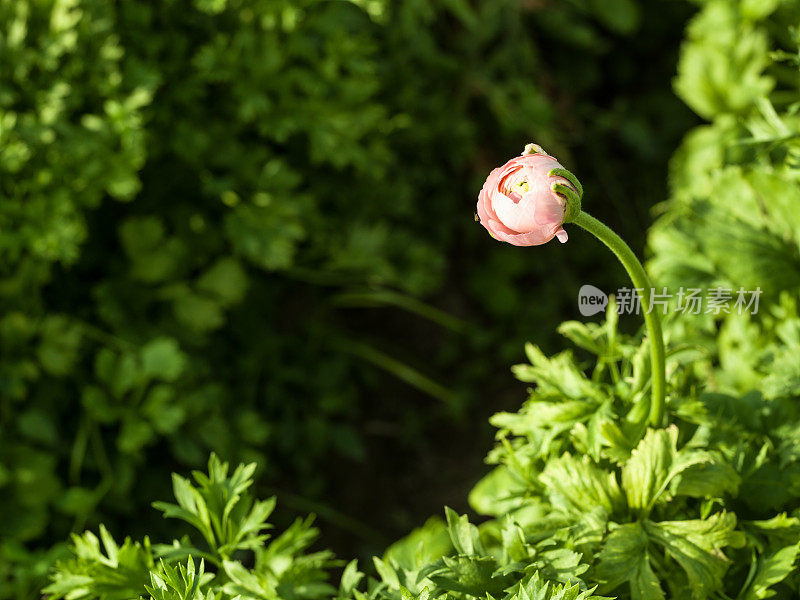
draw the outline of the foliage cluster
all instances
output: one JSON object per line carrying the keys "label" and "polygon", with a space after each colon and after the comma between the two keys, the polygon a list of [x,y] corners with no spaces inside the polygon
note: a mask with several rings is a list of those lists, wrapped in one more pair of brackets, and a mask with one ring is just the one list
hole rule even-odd
{"label": "foliage cluster", "polygon": [[[321,464],[364,459],[364,421],[392,421],[398,444],[420,445],[442,421],[468,409],[494,365],[481,350],[491,348],[502,365],[518,350],[523,333],[537,323],[558,320],[567,286],[550,280],[544,261],[533,274],[543,285],[536,303],[523,291],[529,260],[486,242],[463,208],[475,192],[478,174],[534,137],[552,149],[576,148],[564,162],[592,164],[599,148],[615,145],[620,154],[601,175],[617,181],[631,156],[638,156],[640,182],[658,181],[662,163],[684,121],[662,119],[678,105],[663,84],[672,67],[666,58],[644,78],[636,71],[636,54],[617,50],[628,43],[661,54],[658,40],[678,33],[672,21],[634,0],[543,5],[534,2],[253,0],[125,0],[17,0],[0,4],[0,320],[0,597],[34,598],[67,533],[104,523],[137,533],[158,531],[161,523],[138,517],[145,502],[164,493],[169,471],[199,467],[212,449],[231,460],[258,461],[267,481],[291,480],[303,494],[318,496],[334,487]],[[409,396],[409,384],[421,391],[426,415],[396,398]],[[486,325],[481,332],[420,299]],[[641,209],[660,195],[649,183],[652,194],[638,200]],[[414,347],[398,343],[394,331],[404,332]],[[632,94],[650,101],[633,107]]]}
{"label": "foliage cluster", "polygon": [[[800,590],[796,561],[800,547],[800,362],[800,244],[797,195],[800,62],[796,25],[800,8],[795,2],[707,0],[688,27],[674,88],[707,123],[691,131],[671,163],[671,197],[650,236],[650,270],[658,286],[764,289],[758,315],[676,314],[668,321],[668,427],[648,428],[649,366],[646,343],[620,330],[612,305],[604,323],[564,322],[558,330],[579,349],[550,355],[529,344],[528,363],[514,368],[516,377],[533,386],[521,410],[496,414],[497,443],[487,459],[494,469],[478,483],[468,498],[481,523],[448,510],[388,549],[365,573],[311,547],[317,532],[303,519],[271,539],[266,531],[274,502],[252,498],[253,464],[233,470],[212,455],[207,473],[172,477],[175,502],[154,505],[175,525],[167,543],[116,541],[106,528],[76,536],[45,591],[56,600],[192,600],[275,599],[410,600],[487,598],[509,600],[589,600],[599,594],[631,599],[796,597]],[[84,291],[54,301],[51,290],[68,291],[75,272],[60,275],[56,262],[72,260],[82,274],[101,268],[104,256],[46,257],[29,241],[18,246],[12,281],[33,283],[35,302],[20,303],[1,323],[15,363],[2,364],[8,406],[18,410],[3,457],[6,510],[4,552],[25,554],[16,541],[41,536],[42,525],[25,533],[27,509],[12,503],[40,501],[40,523],[47,524],[52,503],[80,524],[111,495],[149,494],[149,483],[136,476],[142,449],[161,436],[177,462],[191,463],[211,445],[234,455],[264,448],[271,428],[259,399],[246,402],[239,361],[265,358],[251,347],[230,365],[225,349],[252,336],[254,314],[239,312],[254,299],[274,299],[323,272],[351,283],[391,285],[417,295],[436,288],[437,281],[425,283],[444,247],[394,242],[413,239],[414,192],[447,186],[409,168],[402,174],[391,158],[425,147],[453,161],[465,161],[435,146],[414,123],[421,115],[382,103],[382,84],[392,76],[366,68],[386,41],[368,35],[367,59],[342,67],[314,59],[313,35],[279,47],[311,58],[304,67],[321,69],[309,80],[263,76],[271,103],[248,105],[245,85],[256,62],[216,63],[271,42],[238,29],[247,12],[212,2],[199,4],[191,28],[201,31],[214,19],[238,18],[235,35],[223,35],[208,46],[151,45],[135,35],[153,27],[175,27],[178,19],[156,18],[134,2],[122,11],[127,23],[148,25],[118,30],[127,59],[105,50],[110,74],[97,87],[139,116],[123,128],[125,139],[55,128],[79,147],[102,140],[136,154],[137,126],[148,139],[146,162],[130,162],[131,189],[113,163],[121,154],[107,151],[93,202],[134,189],[131,204],[83,209],[65,194],[79,231],[108,214],[123,215],[118,234],[127,270],[91,290],[86,314],[49,314],[50,303],[66,307]],[[71,376],[83,386],[77,441],[64,458],[53,452],[62,424],[44,425],[60,413],[56,390],[68,389]],[[376,200],[359,205],[365,229],[360,231],[320,218],[341,188]],[[274,23],[291,42],[292,27],[325,23],[324,14],[366,19],[354,6],[333,3],[290,19],[282,6]],[[354,86],[341,99],[342,112],[314,113],[330,101],[326,68]],[[363,242],[388,209],[383,242],[374,248],[352,247]],[[40,149],[20,162],[34,161],[26,185],[58,185],[35,177],[45,162]],[[259,147],[258,165],[286,162],[259,180],[245,165]],[[475,15],[466,3],[450,2],[446,11],[466,27]],[[410,27],[426,13],[409,2],[393,16]],[[189,126],[208,102],[220,115],[200,131]],[[44,116],[34,110],[25,144],[39,143]],[[152,73],[174,51],[192,56],[172,71]],[[387,19],[380,3],[361,3],[376,29]],[[403,270],[374,271],[377,265],[347,262],[368,256]],[[352,389],[332,378],[321,378],[322,393]],[[66,491],[54,475],[66,464],[75,480]],[[148,111],[149,102],[160,93],[170,111]],[[481,133],[453,128],[468,148]],[[157,170],[170,167],[169,204]],[[516,108],[537,97],[528,91],[508,101]],[[374,89],[365,98],[363,77],[374,77]],[[502,124],[502,101],[488,103]],[[103,247],[90,237],[72,247]],[[99,7],[93,35],[106,23]],[[25,330],[32,310],[39,328]],[[358,160],[361,148],[369,148],[369,161]],[[340,43],[358,45],[351,31]],[[75,150],[76,168],[89,168]],[[87,385],[80,368],[96,374]],[[312,114],[304,129],[295,119]],[[80,483],[99,476],[96,488]],[[279,239],[279,249],[259,245]],[[41,202],[59,197],[49,189]],[[192,186],[193,202],[181,202]],[[454,210],[444,201],[433,210]]]}
{"label": "foliage cluster", "polygon": [[[691,133],[673,163],[673,198],[652,234],[652,269],[661,285],[684,286],[764,287],[760,315],[679,315],[670,324],[668,428],[647,428],[648,367],[646,346],[619,331],[613,305],[604,324],[563,323],[559,330],[584,353],[578,357],[568,351],[549,357],[532,344],[527,349],[529,364],[515,367],[517,377],[536,386],[520,412],[495,415],[499,441],[488,460],[498,466],[474,488],[469,501],[476,512],[491,518],[478,526],[448,510],[446,524],[434,519],[375,559],[376,575],[361,592],[350,584],[357,579],[355,564],[346,568],[338,596],[402,598],[475,597],[585,597],[596,592],[637,599],[795,597],[799,584],[795,564],[800,547],[798,465],[797,352],[800,330],[793,276],[797,274],[796,167],[793,144],[797,86],[796,40],[782,35],[796,16],[791,5],[757,10],[746,4],[709,1],[690,26],[675,87],[692,107],[714,122]],[[70,569],[63,566],[50,590],[64,595],[74,588],[57,588]],[[731,79],[717,83],[707,72],[723,79],[732,60]],[[217,590],[226,590],[227,569]],[[753,51],[743,59],[733,49]]]}
{"label": "foliage cluster", "polygon": [[637,599],[736,597],[742,599],[795,596],[800,585],[794,564],[800,550],[799,492],[791,487],[800,469],[797,452],[800,415],[793,397],[766,399],[756,393],[729,395],[704,389],[685,353],[672,354],[668,428],[649,429],[646,401],[649,383],[647,345],[617,331],[617,314],[612,310],[604,325],[565,322],[559,330],[592,358],[581,362],[568,350],[549,358],[531,344],[527,349],[530,363],[515,367],[516,377],[537,386],[519,413],[497,413],[498,444],[488,457],[496,466],[469,494],[473,510],[489,518],[477,526],[448,508],[445,522],[434,518],[373,560],[372,576],[366,578],[353,560],[341,573],[338,587],[330,585],[341,564],[325,551],[307,553],[314,536],[308,520],[301,520],[271,541],[264,532],[275,501],[254,501],[248,491],[255,465],[240,466],[229,476],[228,467],[212,455],[208,474],[194,472],[195,483],[176,475],[172,478],[176,504],[155,502],[166,518],[177,518],[196,530],[163,544],[126,540],[120,547],[106,530],[73,536],[70,559],[60,562],[46,592],[55,598],[97,600],[148,597],[154,600],[204,598],[406,600],[496,598],[507,600],[599,599],[598,593]]}
{"label": "foliage cluster", "polygon": [[674,292],[682,288],[762,290],[758,314],[676,314],[671,328],[675,343],[690,343],[703,352],[696,364],[711,388],[725,392],[758,390],[769,399],[800,393],[800,364],[797,360],[797,301],[800,296],[800,197],[799,187],[800,83],[797,23],[800,7],[794,2],[734,3],[717,1],[708,3],[688,28],[675,86],[682,98],[710,123],[692,129],[672,159],[670,171],[672,195],[650,233],[649,244],[653,254],[648,265],[655,281]]}
{"label": "foliage cluster", "polygon": [[[651,234],[651,269],[659,285],[677,287],[763,287],[759,314],[678,314],[668,322],[668,426],[656,429],[647,425],[650,379],[647,343],[621,331],[613,302],[603,323],[564,322],[558,329],[577,349],[549,356],[532,343],[527,346],[528,363],[514,367],[515,377],[532,385],[529,398],[518,412],[499,412],[491,421],[498,428],[497,443],[487,459],[495,468],[476,485],[468,500],[482,520],[478,525],[448,509],[445,522],[435,518],[389,548],[366,577],[350,562],[334,588],[320,571],[337,566],[329,555],[312,553],[313,569],[297,553],[282,563],[293,576],[284,580],[265,557],[274,543],[234,541],[242,530],[259,540],[271,504],[231,501],[239,485],[213,457],[209,476],[196,474],[197,487],[177,476],[174,481],[178,505],[157,504],[169,516],[179,517],[201,531],[202,544],[187,536],[169,545],[135,545],[143,558],[122,571],[108,562],[116,546],[105,533],[106,555],[93,535],[73,538],[73,558],[60,564],[48,592],[60,598],[111,598],[135,576],[137,582],[122,594],[165,598],[292,598],[316,594],[329,598],[411,600],[483,598],[513,600],[600,598],[597,593],[632,600],[795,598],[800,592],[800,578],[795,564],[800,552],[800,420],[797,352],[800,346],[797,274],[796,136],[798,99],[798,41],[787,25],[796,21],[800,7],[787,3],[771,6],[716,0],[706,3],[690,25],[675,89],[711,123],[691,132],[672,163],[672,197]],[[743,71],[750,75],[744,88],[735,88]],[[747,60],[732,50],[750,47]]]}
{"label": "foliage cluster", "polygon": [[[548,581],[540,572],[566,579],[585,570],[574,551],[527,543],[519,527],[509,520],[492,544],[499,554],[491,558],[477,528],[448,509],[446,528],[434,524],[436,543],[421,550],[426,557],[441,553],[440,559],[425,565],[418,551],[410,561],[418,566],[401,567],[398,558],[373,559],[378,576],[365,579],[355,560],[343,565],[327,551],[308,551],[317,534],[309,519],[300,519],[279,535],[270,537],[268,518],[275,504],[274,500],[256,501],[249,492],[256,464],[241,465],[230,475],[228,465],[211,455],[208,473],[194,472],[195,483],[175,474],[172,483],[177,504],[158,502],[154,504],[168,518],[177,518],[190,526],[191,532],[167,544],[152,544],[148,537],[136,542],[127,537],[120,546],[104,527],[96,534],[73,535],[71,544],[72,558],[61,562],[51,584],[43,591],[55,600],[120,600],[145,596],[157,600],[219,600],[235,598],[317,600],[323,598],[393,600],[447,596],[458,598],[494,594],[503,599],[548,600],[600,600],[581,588],[579,583],[566,584]],[[343,566],[338,587],[331,584],[334,568]]]}

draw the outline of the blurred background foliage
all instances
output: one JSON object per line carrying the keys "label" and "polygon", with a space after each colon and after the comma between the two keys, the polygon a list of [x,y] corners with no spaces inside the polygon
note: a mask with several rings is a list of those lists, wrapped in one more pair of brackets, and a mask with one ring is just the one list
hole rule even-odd
{"label": "blurred background foliage", "polygon": [[800,320],[797,313],[800,296],[800,138],[800,41],[797,26],[800,21],[800,5],[796,2],[732,2],[718,0],[706,2],[687,28],[687,37],[682,46],[675,88],[680,97],[708,122],[691,129],[672,158],[669,171],[671,197],[656,210],[660,216],[648,234],[652,254],[648,267],[655,281],[675,292],[682,288],[762,290],[757,314],[675,314],[668,328],[674,343],[691,343],[697,353],[697,368],[705,373],[710,388],[729,393],[759,390],[769,399],[800,394]]}
{"label": "blurred background foliage", "polygon": [[[485,420],[496,410],[517,408],[521,387],[504,374],[529,338],[547,350],[555,345],[555,323],[576,316],[575,292],[583,282],[614,290],[625,280],[620,269],[585,236],[573,236],[567,249],[551,244],[531,255],[492,242],[472,220],[475,196],[486,173],[535,139],[579,175],[588,191],[586,205],[641,250],[651,207],[667,196],[665,164],[686,131],[700,121],[670,89],[685,24],[698,7],[678,0],[472,0],[162,0],[18,0],[0,3],[0,443],[0,598],[33,598],[66,533],[103,523],[135,536],[158,531],[160,520],[144,509],[152,498],[168,498],[169,473],[203,465],[212,449],[228,461],[255,460],[284,508],[318,511],[332,547],[345,555],[376,551],[446,502],[461,509],[493,434]],[[757,124],[756,97],[774,87],[777,76],[762,73],[772,38],[786,33],[758,25],[779,3],[711,2],[689,29],[676,89],[723,139],[749,115]],[[673,179],[680,176],[680,153],[673,163]]]}

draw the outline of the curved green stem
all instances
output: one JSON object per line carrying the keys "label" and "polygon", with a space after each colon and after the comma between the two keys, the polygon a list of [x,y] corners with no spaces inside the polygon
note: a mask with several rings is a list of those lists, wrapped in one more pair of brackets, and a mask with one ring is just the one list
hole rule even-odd
{"label": "curved green stem", "polygon": [[607,226],[595,218],[585,212],[581,211],[572,221],[594,235],[613,251],[628,273],[640,297],[645,323],[650,340],[651,351],[652,391],[649,417],[652,425],[658,427],[663,425],[665,410],[665,391],[666,387],[665,366],[665,351],[660,316],[656,310],[651,310],[650,303],[652,285],[642,265],[626,242]]}

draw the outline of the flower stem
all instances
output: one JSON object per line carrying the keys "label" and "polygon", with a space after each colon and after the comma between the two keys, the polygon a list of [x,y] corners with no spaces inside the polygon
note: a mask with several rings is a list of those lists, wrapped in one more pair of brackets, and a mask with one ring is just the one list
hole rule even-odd
{"label": "flower stem", "polygon": [[649,418],[651,425],[658,427],[663,425],[665,410],[665,389],[666,385],[665,368],[665,350],[660,317],[657,311],[651,310],[650,303],[652,285],[642,265],[626,242],[609,227],[582,210],[572,221],[591,233],[612,250],[627,271],[640,298],[651,349],[651,366],[652,376],[651,399]]}

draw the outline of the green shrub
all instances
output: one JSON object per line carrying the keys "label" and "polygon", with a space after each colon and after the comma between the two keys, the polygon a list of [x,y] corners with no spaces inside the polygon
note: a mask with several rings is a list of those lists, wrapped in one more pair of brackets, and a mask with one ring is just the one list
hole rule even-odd
{"label": "green shrub", "polygon": [[595,357],[590,372],[567,351],[549,358],[531,345],[528,350],[530,364],[515,368],[517,378],[537,384],[520,413],[499,413],[492,420],[500,429],[498,445],[488,459],[500,465],[477,486],[469,499],[476,511],[503,519],[512,514],[529,538],[562,541],[583,555],[582,561],[590,565],[586,580],[621,598],[707,598],[721,594],[743,598],[767,597],[770,587],[782,581],[781,594],[797,589],[793,564],[798,552],[797,527],[798,496],[793,483],[800,466],[793,454],[800,418],[794,397],[783,395],[767,398],[757,392],[726,394],[709,389],[693,368],[695,357],[685,352],[674,352],[668,360],[668,408],[670,427],[655,430],[647,428],[648,363],[646,346],[639,347],[615,332],[616,314],[604,326],[564,323],[562,333]]}
{"label": "green shrub", "polygon": [[709,1],[688,28],[689,36],[682,50],[675,90],[709,122],[690,131],[670,165],[671,196],[649,236],[653,255],[648,265],[655,280],[674,292],[681,288],[762,290],[758,314],[677,315],[671,328],[674,341],[703,346],[705,356],[698,356],[698,368],[707,371],[717,365],[708,385],[723,391],[759,390],[769,397],[799,394],[800,368],[795,357],[799,339],[796,331],[797,301],[800,290],[800,207],[797,136],[800,126],[796,111],[800,95],[798,40],[793,26],[800,11],[796,3],[741,3]]}
{"label": "green shrub", "polygon": [[167,544],[153,544],[148,537],[140,542],[126,538],[120,546],[102,525],[98,536],[90,532],[73,536],[71,546],[72,558],[59,563],[52,582],[44,591],[53,599],[121,599],[147,596],[154,600],[244,598],[312,600],[322,598],[386,599],[391,600],[448,596],[461,599],[491,593],[504,599],[529,598],[536,600],[590,600],[597,597],[580,590],[580,584],[552,584],[543,578],[538,569],[560,580],[584,571],[575,552],[525,543],[518,528],[510,520],[503,531],[503,542],[495,541],[502,553],[496,558],[489,556],[477,528],[448,509],[449,556],[421,568],[400,568],[394,560],[373,559],[378,578],[368,578],[365,592],[360,584],[365,577],[354,559],[342,571],[338,588],[331,585],[332,569],[343,565],[327,551],[309,552],[317,534],[309,519],[300,519],[279,535],[271,536],[267,520],[275,505],[274,500],[254,501],[249,491],[256,465],[241,465],[229,476],[227,465],[212,455],[208,473],[194,473],[195,484],[177,474],[172,477],[176,504],[158,502],[154,505],[168,518],[179,519],[190,526],[190,533]]}
{"label": "green shrub", "polygon": [[800,418],[794,397],[763,398],[757,394],[728,395],[704,389],[686,357],[674,353],[669,360],[669,427],[653,429],[647,426],[649,380],[647,346],[617,331],[615,310],[603,325],[566,322],[560,330],[593,359],[579,364],[569,351],[548,358],[532,344],[527,348],[530,364],[515,367],[517,377],[536,386],[519,413],[499,413],[492,421],[499,429],[497,445],[488,458],[497,467],[476,486],[469,498],[475,511],[490,518],[477,526],[447,508],[447,522],[432,520],[374,560],[374,575],[362,586],[355,561],[346,566],[339,589],[330,586],[330,569],[338,565],[327,552],[304,553],[314,537],[303,519],[270,542],[264,532],[274,501],[256,502],[247,491],[256,465],[240,466],[233,474],[212,455],[208,475],[195,472],[196,485],[177,475],[172,478],[177,504],[158,502],[153,506],[197,531],[182,536],[183,527],[175,527],[172,544],[125,541],[120,547],[106,529],[73,537],[70,559],[60,562],[45,592],[57,598],[205,597],[300,598],[380,598],[386,600],[477,597],[588,598],[595,590],[622,598],[738,598],[791,597],[799,590],[794,563],[800,550],[796,481],[800,468],[796,449]]}

